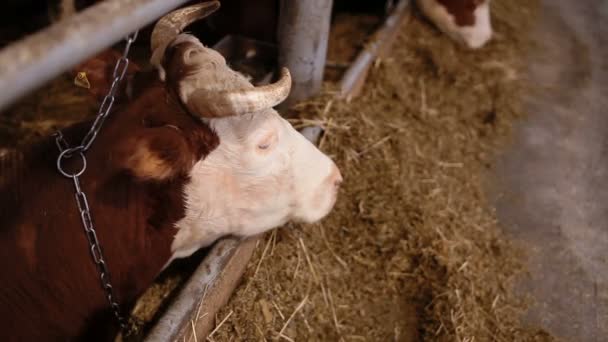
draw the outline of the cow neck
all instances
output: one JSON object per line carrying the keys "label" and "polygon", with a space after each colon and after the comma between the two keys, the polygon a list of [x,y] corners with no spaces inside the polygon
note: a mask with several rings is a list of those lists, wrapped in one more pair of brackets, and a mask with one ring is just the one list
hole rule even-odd
{"label": "cow neck", "polygon": [[[117,291],[117,297],[125,311],[145,289],[150,285],[169,259],[171,254],[170,246],[176,231],[174,224],[184,216],[183,189],[188,177],[181,176],[171,180],[159,182],[138,180],[128,172],[115,169],[105,161],[112,160],[112,151],[107,149],[106,136],[102,131],[97,144],[92,147],[89,154],[89,168],[82,178],[82,186],[88,197],[92,215],[100,242],[104,251],[109,270],[112,276],[112,282]],[[75,222],[75,234],[83,235],[82,226]],[[89,246],[85,238],[78,248],[86,250]],[[64,186],[69,190],[69,182]],[[91,275],[96,276],[94,269]]]}
{"label": "cow neck", "polygon": [[[155,279],[171,256],[170,246],[176,231],[174,224],[184,216],[183,201],[183,188],[188,178],[182,176],[167,182],[146,182],[137,180],[127,172],[115,170],[107,161],[112,160],[111,152],[104,148],[105,135],[102,131],[97,144],[90,149],[88,156],[89,170],[81,177],[81,184],[88,197],[92,217],[111,277],[116,296],[124,313],[128,313],[135,301]],[[117,326],[105,299],[105,294],[99,283],[99,274],[89,252],[89,247],[74,200],[73,186],[70,181],[58,176],[54,168],[56,152],[54,144],[46,142],[27,157],[30,163],[23,168],[32,173],[28,178],[28,193],[37,193],[38,203],[31,203],[33,207],[46,208],[43,216],[30,216],[31,223],[24,226],[40,228],[33,234],[40,236],[37,248],[44,250],[39,253],[58,260],[66,260],[73,271],[65,282],[78,282],[80,286],[66,295],[62,302],[68,303],[72,300],[83,304],[83,312],[107,312],[108,318],[105,326]],[[72,141],[83,135],[87,123],[65,130],[65,136]],[[103,326],[96,322],[89,326],[90,317],[83,316],[83,330],[95,337],[100,331],[95,328]],[[54,238],[46,236],[52,232],[56,232],[58,228],[53,226],[53,222],[62,222],[61,234],[52,233]],[[56,269],[63,266],[51,265],[49,269]],[[66,208],[66,204],[75,206]],[[84,309],[89,304],[88,311]]]}

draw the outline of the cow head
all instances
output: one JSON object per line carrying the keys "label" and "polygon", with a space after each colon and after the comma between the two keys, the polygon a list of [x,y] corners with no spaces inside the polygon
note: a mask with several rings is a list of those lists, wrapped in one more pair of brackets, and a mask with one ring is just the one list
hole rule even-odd
{"label": "cow head", "polygon": [[[250,236],[278,226],[290,220],[313,222],[319,220],[329,213],[336,200],[338,186],[342,179],[339,171],[334,162],[300,134],[272,108],[286,98],[290,90],[291,80],[288,70],[283,68],[279,80],[269,85],[255,87],[242,75],[230,69],[220,54],[206,47],[196,37],[181,32],[188,24],[209,14],[219,7],[219,2],[206,2],[171,12],[158,22],[152,34],[152,64],[156,67],[170,97],[198,124],[208,127],[219,143],[209,152],[197,154],[202,157],[189,165],[186,172],[188,180],[184,186],[184,216],[174,224],[178,230],[172,245],[173,257],[184,257],[224,235]],[[162,147],[163,138],[159,136],[153,145],[134,142],[129,153],[133,173],[152,180],[169,178],[176,174],[170,160],[191,160],[188,156],[170,155],[178,153],[192,154],[191,148]],[[170,135],[195,134],[197,130],[184,130],[181,126],[175,127],[170,123],[159,125]],[[187,139],[183,146],[190,147],[198,142],[209,144],[208,139]]]}
{"label": "cow head", "polygon": [[442,31],[455,40],[473,49],[480,48],[491,39],[492,34],[492,30],[490,14],[490,0],[418,0],[419,9]]}

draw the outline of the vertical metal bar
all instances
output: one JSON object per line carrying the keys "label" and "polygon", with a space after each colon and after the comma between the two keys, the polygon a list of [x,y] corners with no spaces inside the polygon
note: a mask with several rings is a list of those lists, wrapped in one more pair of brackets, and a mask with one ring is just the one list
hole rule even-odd
{"label": "vertical metal bar", "polygon": [[0,52],[0,111],[19,98],[82,61],[110,46],[132,32],[152,22],[164,14],[189,0],[105,0],[68,19],[64,20],[7,47]]}
{"label": "vertical metal bar", "polygon": [[280,0],[280,6],[278,32],[279,49],[280,53],[279,60],[279,65],[289,68],[293,78],[291,94],[284,105],[288,105],[311,96],[318,92],[321,88],[326,58],[332,8],[333,0],[308,0],[304,1]]}

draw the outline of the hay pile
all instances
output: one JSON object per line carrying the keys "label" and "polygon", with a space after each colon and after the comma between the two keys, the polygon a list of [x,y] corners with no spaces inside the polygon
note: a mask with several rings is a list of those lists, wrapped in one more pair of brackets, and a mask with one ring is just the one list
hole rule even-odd
{"label": "hay pile", "polygon": [[367,14],[337,13],[332,20],[331,31],[328,43],[330,47],[327,54],[326,69],[324,75],[325,80],[331,82],[339,82],[343,73],[348,67],[350,63],[354,61],[360,51],[365,48],[366,38],[372,35],[382,22],[380,17],[373,15]]}
{"label": "hay pile", "polygon": [[[319,225],[293,225],[274,231],[259,245],[236,294],[217,317],[218,327],[209,339],[218,341],[270,339],[280,337],[286,340],[333,341],[344,340],[395,341],[547,341],[552,339],[546,333],[523,327],[518,320],[525,305],[511,293],[512,280],[521,271],[520,254],[501,236],[494,214],[485,199],[482,187],[483,175],[492,162],[492,157],[509,135],[511,122],[522,115],[519,105],[521,63],[526,45],[526,30],[534,15],[536,1],[516,0],[496,0],[492,2],[496,37],[488,47],[474,52],[457,47],[416,14],[403,28],[390,58],[380,62],[372,71],[361,98],[347,103],[332,100],[331,84],[327,84],[328,93],[296,109],[305,118],[296,124],[322,123],[327,132],[320,146],[338,162],[346,180],[334,212]],[[62,77],[10,110],[0,114],[0,147],[14,147],[95,113],[96,104],[67,77]],[[338,44],[349,41],[359,46],[375,21],[371,18],[351,19],[339,20],[354,26],[332,32],[330,58],[338,68],[353,57],[352,49]]]}
{"label": "hay pile", "polygon": [[299,111],[328,129],[320,147],[334,157],[346,179],[334,212],[321,223],[313,225],[290,225],[267,235],[258,248],[235,295],[217,317],[219,325],[210,338],[216,341],[281,339],[299,341],[548,341],[553,339],[543,331],[523,327],[519,320],[525,304],[512,294],[513,279],[521,270],[521,254],[501,234],[493,211],[487,203],[482,186],[483,176],[492,163],[492,157],[506,141],[512,122],[522,116],[519,101],[521,89],[520,76],[526,43],[526,32],[535,12],[535,1],[517,0],[492,2],[496,36],[489,46],[479,51],[468,51],[453,44],[416,14],[403,28],[390,58],[382,61],[373,69],[362,96],[351,103],[333,101],[330,93],[300,107]]}

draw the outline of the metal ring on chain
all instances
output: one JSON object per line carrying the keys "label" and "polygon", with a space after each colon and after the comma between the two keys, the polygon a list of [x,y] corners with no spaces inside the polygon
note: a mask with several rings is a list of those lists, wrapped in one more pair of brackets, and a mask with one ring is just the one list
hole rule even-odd
{"label": "metal ring on chain", "polygon": [[[64,176],[68,178],[72,178],[81,176],[85,171],[87,166],[87,162],[81,147],[80,146],[72,148],[66,149],[62,151],[57,159],[57,168],[60,173]],[[70,173],[63,168],[62,161],[72,158],[75,153],[81,157],[82,163],[82,168],[78,172],[74,172]]]}

